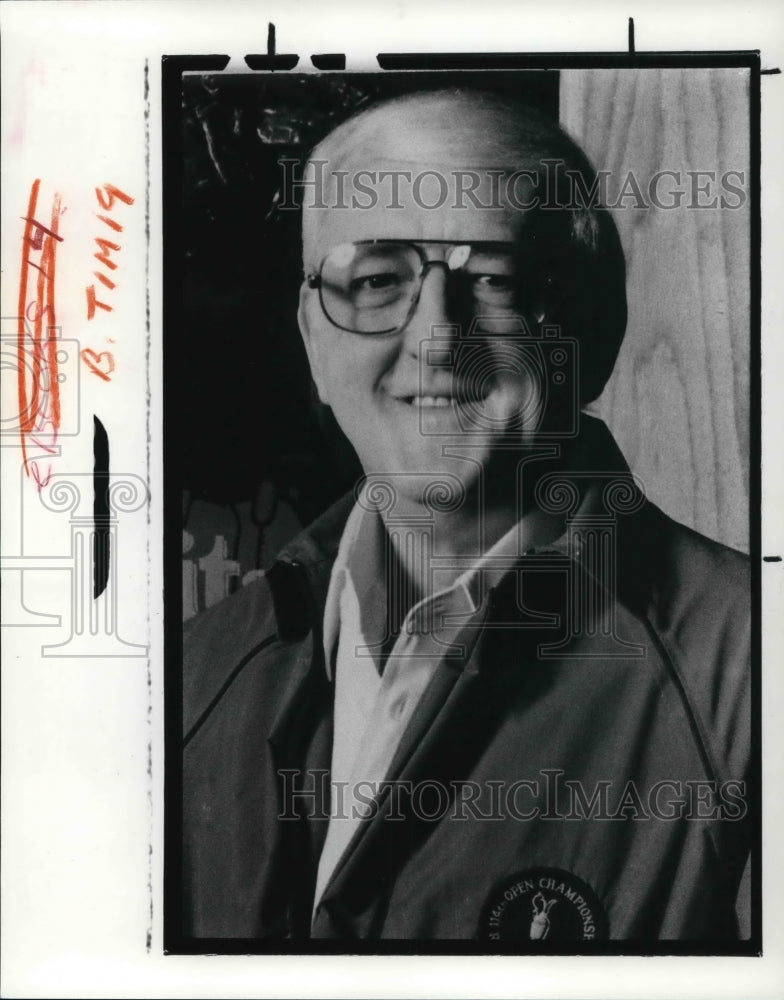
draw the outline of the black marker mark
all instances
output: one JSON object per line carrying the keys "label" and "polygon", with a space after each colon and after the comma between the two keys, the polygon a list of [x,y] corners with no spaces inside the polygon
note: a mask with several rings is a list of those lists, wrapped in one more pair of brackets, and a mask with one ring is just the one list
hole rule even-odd
{"label": "black marker mark", "polygon": [[747,68],[755,54],[741,51],[703,52],[684,53],[682,59],[665,52],[631,52],[621,50],[612,52],[546,53],[379,53],[376,57],[379,67],[384,70],[498,70],[517,69],[559,71],[568,69],[669,68],[682,65],[690,69],[707,68]]}
{"label": "black marker mark", "polygon": [[110,547],[109,464],[109,444],[107,432],[100,420],[94,414],[94,437],[93,444],[94,462],[93,481],[94,493],[93,516],[94,529],[93,562],[94,599],[98,598],[106,588],[108,579],[111,554]]}
{"label": "black marker mark", "polygon": [[781,74],[781,68],[772,68],[770,69],[764,69],[760,71],[760,75],[777,75]]}
{"label": "black marker mark", "polygon": [[299,61],[299,56],[295,54],[276,55],[276,35],[274,23],[268,23],[267,50],[267,55],[256,55],[250,54],[245,56],[245,62],[251,70],[270,70],[281,69],[286,70],[294,68]]}
{"label": "black marker mark", "polygon": [[[381,70],[451,70],[528,68],[532,61],[531,57],[517,53],[379,53],[376,58]],[[554,57],[546,54],[539,58],[546,63],[554,63]],[[548,65],[547,68],[555,68]]]}
{"label": "black marker mark", "polygon": [[764,556],[762,561],[769,562],[782,562],[782,556]]}
{"label": "black marker mark", "polygon": [[311,61],[313,66],[320,70],[345,70],[346,62],[346,58],[345,54],[328,53],[330,54],[321,54],[311,55]]}
{"label": "black marker mark", "polygon": [[628,49],[630,54],[635,54],[635,30],[633,17],[628,17]]}

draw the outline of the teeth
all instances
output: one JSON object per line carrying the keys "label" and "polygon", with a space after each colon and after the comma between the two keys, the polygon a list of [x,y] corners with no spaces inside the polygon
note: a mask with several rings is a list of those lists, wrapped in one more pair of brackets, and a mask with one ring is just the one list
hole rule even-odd
{"label": "teeth", "polygon": [[419,408],[424,407],[428,407],[443,408],[452,406],[456,401],[455,397],[448,395],[417,395],[413,396],[400,397],[400,399],[409,405]]}
{"label": "teeth", "polygon": [[448,396],[423,396],[414,398],[414,403],[422,407],[447,407],[452,403],[452,398]]}

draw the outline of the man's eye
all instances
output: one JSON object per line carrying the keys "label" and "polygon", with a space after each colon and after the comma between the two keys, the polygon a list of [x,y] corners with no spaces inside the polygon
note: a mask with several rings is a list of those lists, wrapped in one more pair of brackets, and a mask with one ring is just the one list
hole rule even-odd
{"label": "man's eye", "polygon": [[390,272],[381,272],[354,278],[351,282],[351,290],[355,293],[365,291],[370,291],[385,290],[398,287],[400,283],[400,279],[397,274]]}
{"label": "man's eye", "polygon": [[503,308],[510,308],[515,304],[517,290],[515,281],[511,275],[495,272],[482,274],[478,273],[471,275],[471,286],[472,294],[476,302]]}
{"label": "man's eye", "polygon": [[474,284],[491,290],[501,289],[512,289],[512,280],[511,276],[491,273],[492,274],[482,274],[474,276]]}

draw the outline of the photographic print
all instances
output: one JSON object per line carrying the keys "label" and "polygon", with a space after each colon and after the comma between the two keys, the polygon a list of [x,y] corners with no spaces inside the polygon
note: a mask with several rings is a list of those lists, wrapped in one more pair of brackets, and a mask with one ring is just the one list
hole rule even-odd
{"label": "photographic print", "polygon": [[[752,677],[752,579],[748,554],[759,533],[748,502],[757,489],[751,411],[754,314],[752,273],[756,59],[707,57],[682,65],[391,71],[369,74],[176,74],[179,161],[170,165],[165,388],[187,402],[166,421],[171,582],[182,583],[182,785],[169,798],[169,905],[184,948],[437,950],[744,953],[755,948],[752,853],[758,812]],[[172,728],[180,703],[173,641],[169,688]]]}

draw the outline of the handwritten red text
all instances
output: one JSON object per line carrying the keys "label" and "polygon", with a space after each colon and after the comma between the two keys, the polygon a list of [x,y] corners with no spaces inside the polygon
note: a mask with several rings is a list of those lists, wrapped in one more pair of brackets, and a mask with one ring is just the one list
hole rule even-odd
{"label": "handwritten red text", "polygon": [[28,450],[32,448],[53,455],[58,454],[57,442],[60,423],[60,406],[55,298],[55,271],[57,246],[64,239],[57,233],[62,212],[60,195],[54,194],[47,225],[40,221],[38,201],[41,181],[37,178],[31,186],[23,234],[17,322],[18,388],[20,435],[25,473],[33,478],[39,490],[47,484],[52,473],[51,464],[39,458],[28,460]]}
{"label": "handwritten red text", "polygon": [[[108,183],[95,189],[96,198],[101,211],[95,213],[96,217],[108,230],[107,235],[95,237],[96,251],[93,255],[101,266],[101,270],[94,270],[93,275],[109,292],[113,292],[117,286],[116,278],[117,262],[112,255],[121,251],[122,247],[115,239],[115,234],[123,232],[123,226],[110,213],[116,210],[118,202],[127,205],[134,204],[134,199],[114,185]],[[109,351],[96,351],[90,348],[84,348],[80,353],[89,371],[103,381],[110,381],[115,368],[114,355]],[[97,316],[96,309],[112,313],[114,306],[107,300],[112,297],[100,289],[102,298],[98,298],[95,283],[86,286],[87,318],[89,322]]]}

